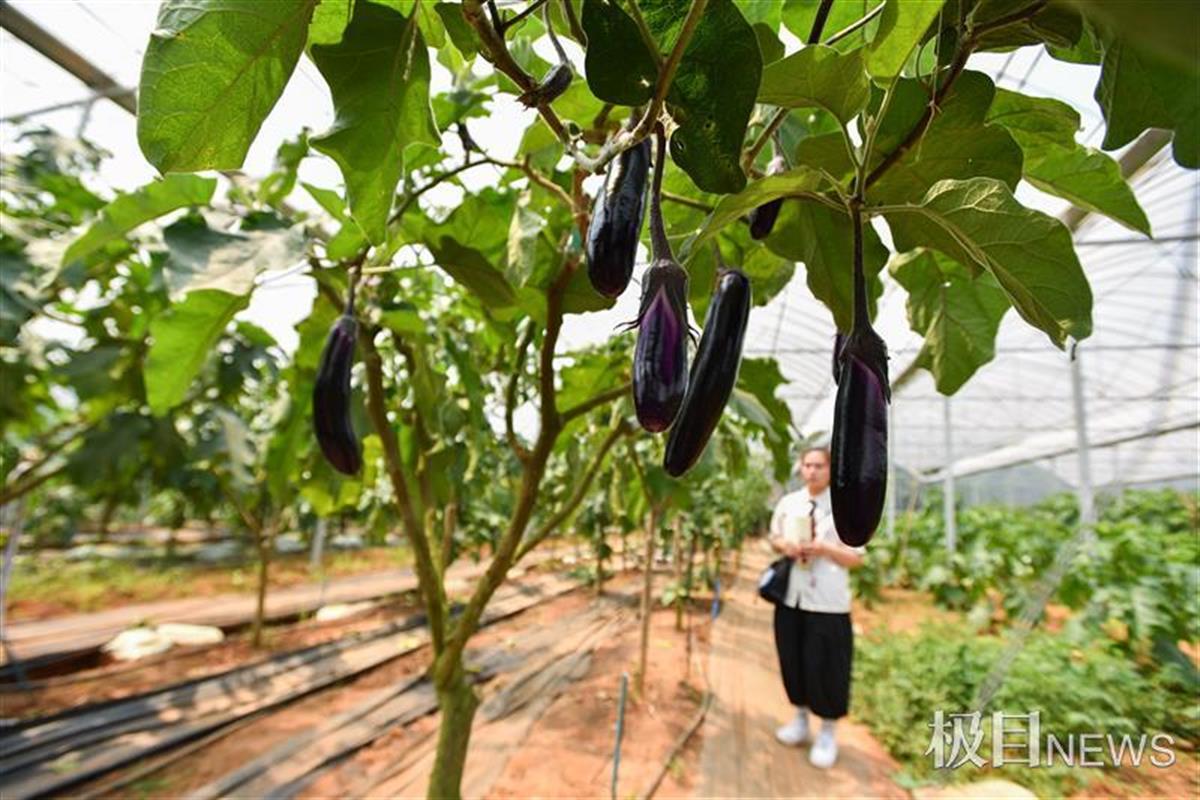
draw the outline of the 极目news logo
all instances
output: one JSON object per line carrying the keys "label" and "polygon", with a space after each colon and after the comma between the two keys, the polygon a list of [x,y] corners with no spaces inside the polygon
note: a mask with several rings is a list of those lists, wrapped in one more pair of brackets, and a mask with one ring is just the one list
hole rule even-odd
{"label": "\u6781\u76eenews logo", "polygon": [[[990,737],[981,712],[947,714],[939,710],[933,716],[931,742],[924,755],[932,756],[936,769],[956,769],[970,763],[979,768],[989,763],[992,767],[1019,764],[1030,767],[1049,767],[1057,764],[1072,767],[1139,766],[1145,759],[1154,767],[1165,768],[1175,764],[1174,738],[1167,734],[1120,735],[1099,732],[1041,735],[1040,711],[1015,714],[996,711],[990,715]],[[980,753],[986,741],[991,745],[989,758]]]}

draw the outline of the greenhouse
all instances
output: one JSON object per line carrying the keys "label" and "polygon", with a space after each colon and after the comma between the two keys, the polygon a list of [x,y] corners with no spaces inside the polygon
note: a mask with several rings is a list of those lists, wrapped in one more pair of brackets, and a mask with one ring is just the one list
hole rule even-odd
{"label": "greenhouse", "polygon": [[1150,0],[0,0],[0,724],[0,789],[6,797],[1180,797],[1200,794],[1200,8]]}

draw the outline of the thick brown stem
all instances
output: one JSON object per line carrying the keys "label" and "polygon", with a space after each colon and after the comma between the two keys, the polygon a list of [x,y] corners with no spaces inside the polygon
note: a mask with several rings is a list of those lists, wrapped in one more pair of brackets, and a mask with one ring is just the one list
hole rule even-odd
{"label": "thick brown stem", "polygon": [[252,630],[252,646],[258,648],[262,646],[262,636],[265,617],[265,605],[269,575],[270,551],[270,539],[260,527],[253,530],[258,558],[257,592],[256,597],[255,615]]}

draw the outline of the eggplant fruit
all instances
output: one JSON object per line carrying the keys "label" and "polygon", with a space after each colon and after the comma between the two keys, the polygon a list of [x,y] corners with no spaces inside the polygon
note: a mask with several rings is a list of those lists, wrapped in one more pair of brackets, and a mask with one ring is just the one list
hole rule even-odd
{"label": "eggplant fruit", "polygon": [[835,333],[832,360],[832,374],[835,385],[839,384],[842,360],[841,354],[846,342],[847,337],[839,331]]}
{"label": "eggplant fruit", "polygon": [[647,431],[657,433],[671,427],[681,404],[688,384],[687,355],[688,324],[687,316],[688,276],[684,269],[672,260],[663,258],[651,265],[644,274],[640,310],[635,324],[638,328],[632,379],[635,410],[640,424]]}
{"label": "eggplant fruit", "polygon": [[777,198],[755,208],[748,215],[751,239],[760,240],[765,238],[771,233],[782,206],[783,198]]}
{"label": "eggplant fruit", "polygon": [[863,546],[870,540],[879,524],[886,494],[888,446],[888,404],[890,400],[886,345],[869,325],[856,325],[840,352],[840,377],[836,399],[831,452],[832,458],[831,501],[836,530],[842,541],[850,546]]}
{"label": "eggplant fruit", "polygon": [[693,363],[682,407],[668,438],[664,459],[664,469],[675,478],[683,475],[697,462],[717,425],[736,383],[751,304],[751,285],[746,275],[738,270],[731,269],[721,272],[708,310],[697,355]]}
{"label": "eggplant fruit", "polygon": [[626,289],[631,278],[645,210],[644,200],[650,161],[650,141],[644,140],[621,154],[610,164],[604,184],[595,201],[586,246],[588,274],[593,287],[602,295],[612,298],[618,297]]}
{"label": "eggplant fruit", "polygon": [[350,381],[356,343],[357,323],[351,314],[343,314],[333,325],[321,356],[312,397],[313,426],[317,440],[325,457],[336,470],[348,475],[358,474],[362,465],[361,449],[351,423],[350,406]]}

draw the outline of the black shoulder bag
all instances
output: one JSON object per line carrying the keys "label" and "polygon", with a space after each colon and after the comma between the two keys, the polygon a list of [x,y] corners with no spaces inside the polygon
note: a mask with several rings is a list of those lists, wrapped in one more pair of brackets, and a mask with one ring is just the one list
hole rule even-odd
{"label": "black shoulder bag", "polygon": [[785,601],[789,583],[792,560],[786,556],[781,556],[769,565],[760,576],[758,583],[758,592],[760,597],[776,605],[782,605]]}

